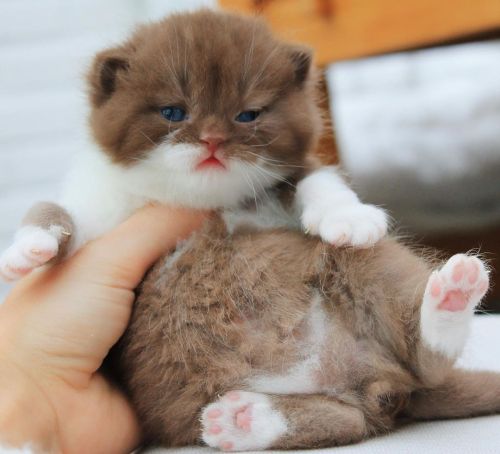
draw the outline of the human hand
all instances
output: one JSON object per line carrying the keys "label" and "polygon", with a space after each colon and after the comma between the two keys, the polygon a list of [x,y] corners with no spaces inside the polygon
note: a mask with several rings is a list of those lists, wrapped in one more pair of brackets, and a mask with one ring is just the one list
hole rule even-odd
{"label": "human hand", "polygon": [[87,245],[73,257],[58,265],[32,273],[17,284],[0,307],[0,441],[16,447],[28,442],[43,452],[88,453],[129,453],[140,441],[139,427],[134,413],[125,397],[97,371],[110,349],[118,340],[127,326],[134,298],[134,289],[150,266],[165,252],[202,224],[204,213],[156,206],[144,208],[111,232]]}

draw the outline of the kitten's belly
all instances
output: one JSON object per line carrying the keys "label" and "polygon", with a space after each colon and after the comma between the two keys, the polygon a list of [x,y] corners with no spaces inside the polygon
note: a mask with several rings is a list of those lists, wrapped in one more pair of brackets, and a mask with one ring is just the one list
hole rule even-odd
{"label": "kitten's belly", "polygon": [[[184,410],[183,429],[199,425],[199,410],[220,395],[233,389],[243,389],[270,394],[316,394],[339,395],[356,387],[355,381],[366,382],[362,372],[363,355],[369,354],[369,348],[363,351],[340,311],[352,306],[345,293],[343,309],[335,304],[338,292],[331,283],[330,274],[322,275],[326,253],[332,250],[316,238],[288,230],[240,231],[229,236],[223,222],[217,219],[210,222],[155,265],[144,281],[136,302],[129,326],[121,344],[120,360],[127,388],[139,415],[158,437],[165,435],[165,440],[176,439],[180,430],[170,430],[157,415]],[[336,250],[335,255],[352,257],[352,251]],[[335,267],[336,279],[342,280],[342,270]]]}
{"label": "kitten's belly", "polygon": [[[160,285],[170,279],[168,275],[193,274],[191,282],[197,282],[196,288],[190,293],[193,299],[197,293],[200,300],[213,298],[213,283],[218,282],[217,291],[220,298],[225,298],[232,293],[236,295],[228,303],[237,305],[237,320],[231,328],[236,328],[237,334],[224,339],[225,344],[230,339],[235,339],[234,350],[243,349],[253,367],[239,385],[253,391],[274,394],[311,394],[321,392],[334,394],[339,387],[344,388],[349,379],[347,370],[337,366],[345,357],[345,351],[349,351],[348,363],[353,367],[358,349],[356,343],[340,324],[335,323],[331,311],[326,308],[324,297],[304,279],[304,270],[312,265],[310,252],[318,241],[290,231],[276,233],[262,231],[234,236],[233,248],[223,250],[230,242],[226,236],[219,245],[213,238],[202,238],[203,233],[195,233],[187,240],[180,242],[174,252],[166,257],[158,269],[157,278]],[[210,315],[210,309],[206,309],[206,331],[218,331],[212,324],[220,319]],[[264,283],[258,276],[259,271],[264,269],[275,274],[269,277],[271,282]],[[192,263],[194,259],[204,260],[205,265],[198,264],[200,270],[186,269],[186,263]],[[175,295],[178,283],[167,285]],[[184,304],[180,298],[174,297],[175,306]],[[243,295],[246,301],[238,301],[238,295]],[[292,253],[288,256],[283,254],[283,249]]]}
{"label": "kitten's belly", "polygon": [[329,338],[332,334],[330,329],[328,317],[323,307],[323,300],[318,291],[312,295],[310,309],[304,321],[303,332],[299,334],[301,340],[289,339],[296,344],[298,361],[287,366],[283,364],[283,371],[279,373],[275,371],[268,373],[257,373],[247,380],[247,384],[252,391],[273,394],[311,394],[323,391],[321,376],[323,368],[322,360],[325,356]]}

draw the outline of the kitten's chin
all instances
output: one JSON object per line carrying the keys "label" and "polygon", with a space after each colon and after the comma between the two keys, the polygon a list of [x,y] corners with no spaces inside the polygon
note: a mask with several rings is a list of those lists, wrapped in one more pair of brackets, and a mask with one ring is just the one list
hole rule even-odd
{"label": "kitten's chin", "polygon": [[123,168],[111,164],[117,177],[125,191],[132,195],[162,203],[177,205],[199,209],[215,209],[234,208],[248,199],[257,199],[262,196],[265,191],[276,184],[280,176],[275,173],[267,171],[257,164],[222,157],[206,158],[200,152],[199,147],[184,145],[163,145],[154,150],[147,158],[128,168]]}
{"label": "kitten's chin", "polygon": [[162,203],[207,210],[230,208],[234,208],[249,198],[259,198],[266,189],[274,185],[274,181],[251,166],[233,163],[227,163],[225,168],[219,168],[212,165],[206,165],[201,169],[197,170],[192,166],[185,166],[183,170],[163,167],[138,165],[127,169],[117,169],[121,174],[120,179],[125,190],[132,195]]}
{"label": "kitten's chin", "polygon": [[169,178],[168,186],[177,187],[176,200],[170,200],[174,192],[169,191],[167,197],[170,203],[177,203],[194,208],[213,209],[235,208],[249,198],[259,197],[265,189],[269,188],[273,183],[254,168],[242,163],[228,162],[205,160],[197,165],[182,177]]}

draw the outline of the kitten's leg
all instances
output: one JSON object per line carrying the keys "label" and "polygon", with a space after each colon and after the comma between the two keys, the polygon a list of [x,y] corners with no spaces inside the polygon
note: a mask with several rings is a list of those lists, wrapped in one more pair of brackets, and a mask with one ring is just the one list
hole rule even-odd
{"label": "kitten's leg", "polygon": [[48,263],[53,263],[72,254],[87,242],[99,236],[113,228],[128,217],[136,210],[145,204],[145,200],[126,196],[107,182],[106,175],[94,175],[93,184],[86,186],[77,180],[71,182],[67,185],[61,205],[46,202],[35,205],[28,213],[23,221],[23,225],[16,234],[13,243],[0,257],[0,279],[12,281],[20,278],[35,268]]}
{"label": "kitten's leg", "polygon": [[500,373],[453,369],[446,377],[443,383],[431,389],[420,390],[412,394],[406,413],[410,416],[417,419],[432,419],[459,418],[489,414],[500,413]]}
{"label": "kitten's leg", "polygon": [[364,414],[358,409],[321,395],[270,395],[241,391],[231,391],[204,409],[202,415],[203,441],[210,446],[229,451],[261,450],[271,448],[277,449],[310,448],[325,446],[341,445],[359,441],[368,434]]}
{"label": "kitten's leg", "polygon": [[386,234],[388,226],[387,214],[381,209],[375,206],[362,203],[357,196],[345,183],[334,166],[327,166],[319,169],[306,177],[297,185],[296,202],[300,211],[302,224],[305,231],[321,237],[323,241],[339,246],[370,247]]}
{"label": "kitten's leg", "polygon": [[489,280],[487,271],[482,261],[476,257],[463,254],[457,254],[450,258],[442,268],[432,273],[427,283],[420,312],[420,331],[422,341],[430,350],[441,354],[450,359],[454,359],[461,353],[468,335],[475,307],[480,303],[488,288]]}
{"label": "kitten's leg", "polygon": [[10,282],[19,279],[34,269],[48,263],[54,263],[73,254],[87,242],[99,236],[113,228],[128,217],[143,204],[115,197],[112,210],[108,205],[100,204],[98,198],[89,198],[88,203],[77,205],[67,205],[72,208],[65,209],[62,205],[46,202],[38,203],[30,210],[24,220],[20,229],[16,232],[13,244],[0,255],[0,278]]}
{"label": "kitten's leg", "polygon": [[13,244],[0,256],[0,276],[7,280],[14,280],[18,279],[33,269],[51,261],[55,262],[65,255],[69,247],[75,229],[71,217],[64,208],[56,204],[48,202],[40,202],[30,209],[22,222],[21,228],[16,232]]}

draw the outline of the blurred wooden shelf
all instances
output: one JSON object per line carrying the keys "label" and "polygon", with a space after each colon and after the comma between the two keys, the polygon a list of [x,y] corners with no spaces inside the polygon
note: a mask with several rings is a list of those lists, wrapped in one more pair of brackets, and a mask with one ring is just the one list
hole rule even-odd
{"label": "blurred wooden shelf", "polygon": [[261,13],[282,38],[307,44],[315,49],[317,64],[322,66],[334,61],[354,58],[404,49],[420,47],[496,29],[500,29],[500,0],[219,0],[220,5],[227,9],[254,14]]}

